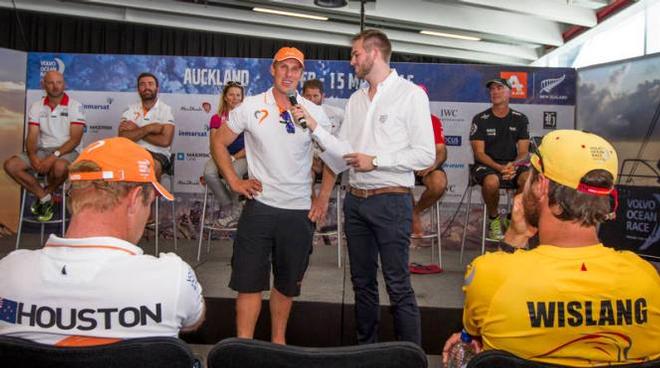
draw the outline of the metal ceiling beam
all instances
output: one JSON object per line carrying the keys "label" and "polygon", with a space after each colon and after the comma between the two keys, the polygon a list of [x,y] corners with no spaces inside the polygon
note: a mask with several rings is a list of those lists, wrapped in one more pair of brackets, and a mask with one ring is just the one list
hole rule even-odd
{"label": "metal ceiling beam", "polygon": [[544,0],[529,1],[527,0],[460,0],[460,2],[468,4],[485,6],[509,11],[532,15],[541,18],[563,23],[591,27],[595,26],[597,22],[595,11],[574,5],[570,5],[565,2],[559,2]]}
{"label": "metal ceiling beam", "polygon": [[[350,39],[358,30],[349,24],[306,20],[262,14],[236,9],[209,7],[194,4],[174,2],[135,0],[88,0],[80,2],[55,2],[44,0],[34,0],[29,3],[20,2],[16,4],[19,9],[53,12],[68,15],[74,15],[182,28],[241,35],[250,34],[251,36],[344,46],[350,46]],[[393,42],[393,51],[499,64],[527,64],[537,59],[538,55],[535,50],[525,47],[484,42],[450,40],[403,31],[387,31]],[[0,0],[0,6],[11,7],[11,1]],[[185,11],[187,15],[179,14]]]}
{"label": "metal ceiling beam", "polygon": [[[181,15],[191,15],[257,24],[269,25],[277,27],[295,28],[304,31],[318,31],[349,36],[353,35],[359,30],[351,24],[333,22],[308,20],[284,16],[263,14],[241,9],[225,8],[169,1],[162,1],[156,4],[151,1],[139,0],[78,0],[81,2],[147,10],[171,13]],[[536,60],[540,55],[532,48],[484,41],[478,42],[452,39],[423,35],[418,33],[395,30],[387,30],[388,36],[393,40],[430,46],[435,46],[495,54],[532,61]],[[245,30],[245,25],[240,28]]]}
{"label": "metal ceiling beam", "polygon": [[[417,24],[425,28],[452,29],[481,34],[490,34],[504,39],[521,41],[536,44],[558,46],[562,45],[561,27],[559,23],[524,14],[520,14],[499,10],[482,8],[456,2],[442,2],[423,0],[377,0],[375,9],[367,11],[369,19],[387,19]],[[318,12],[322,12],[321,8],[314,5],[312,0],[276,0],[271,3],[294,6],[301,8],[314,9]],[[350,6],[332,10],[337,13],[359,15],[359,10]],[[209,0],[218,4],[224,1]]]}

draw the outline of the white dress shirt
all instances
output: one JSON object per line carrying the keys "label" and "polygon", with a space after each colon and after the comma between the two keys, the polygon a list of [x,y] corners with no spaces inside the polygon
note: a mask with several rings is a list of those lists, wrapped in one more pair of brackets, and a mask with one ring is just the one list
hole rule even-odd
{"label": "white dress shirt", "polygon": [[349,185],[362,189],[372,189],[393,186],[414,187],[414,171],[426,169],[435,162],[435,145],[428,97],[421,88],[409,81],[399,76],[394,68],[387,78],[377,85],[377,91],[371,101],[369,97],[369,87],[362,88],[352,94],[346,106],[344,119],[337,138],[318,126],[312,135],[323,149],[338,144],[340,139],[349,142],[354,151],[378,157],[378,168],[369,172],[357,172],[351,168],[349,176]]}
{"label": "white dress shirt", "polygon": [[331,105],[327,104],[323,104],[322,107],[329,120],[331,125],[331,129],[330,133],[336,136],[338,133],[343,121],[344,117],[344,110],[338,107]]}

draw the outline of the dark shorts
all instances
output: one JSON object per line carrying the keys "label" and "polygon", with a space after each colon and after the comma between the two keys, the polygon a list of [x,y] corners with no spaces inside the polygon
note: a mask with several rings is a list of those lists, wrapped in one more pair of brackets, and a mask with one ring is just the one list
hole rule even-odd
{"label": "dark shorts", "polygon": [[166,174],[171,175],[172,163],[170,159],[170,158],[163,154],[150,151],[148,151],[151,155],[154,160],[159,162],[160,164],[162,169],[162,173]]}
{"label": "dark shorts", "polygon": [[264,204],[256,200],[248,200],[239,219],[236,237],[233,247],[232,272],[229,287],[234,290],[241,293],[252,293],[270,290],[270,275],[272,266],[274,280],[273,287],[286,296],[291,297],[300,295],[301,284],[309,262],[309,257],[312,252],[314,225],[307,216],[310,210],[295,210],[275,208]]}
{"label": "dark shorts", "polygon": [[[440,171],[444,173],[446,173],[443,167],[442,168],[442,164],[440,164],[435,167],[433,171]],[[417,173],[417,171],[415,171],[415,175],[416,177],[420,177]],[[421,169],[420,171],[422,171]]]}
{"label": "dark shorts", "polygon": [[500,180],[500,183],[507,183],[514,188],[517,188],[517,184],[518,178],[524,172],[529,170],[529,166],[519,166],[517,167],[515,176],[509,180],[502,180],[501,174],[496,170],[488,166],[480,164],[474,164],[473,168],[472,175],[475,181],[480,185],[482,185],[485,177],[492,174],[497,175]]}

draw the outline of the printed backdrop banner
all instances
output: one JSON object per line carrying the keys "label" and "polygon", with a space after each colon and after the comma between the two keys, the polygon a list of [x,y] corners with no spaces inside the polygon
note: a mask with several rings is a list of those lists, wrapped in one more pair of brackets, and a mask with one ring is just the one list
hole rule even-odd
{"label": "printed backdrop banner", "polygon": [[[26,84],[26,67],[27,53],[8,49],[0,48],[0,143],[0,157],[3,161],[20,152],[23,146],[23,136]],[[0,171],[0,203],[4,204],[0,208],[0,237],[11,235],[16,231],[19,217],[20,187],[12,178],[8,176],[2,167]]]}
{"label": "printed backdrop banner", "polygon": [[[660,256],[660,228],[657,221],[658,209],[660,205],[660,184],[657,168],[660,149],[660,104],[660,54],[653,54],[642,57],[598,65],[578,70],[578,80],[576,88],[578,92],[577,127],[603,136],[613,144],[618,154],[621,175],[619,179],[624,184],[619,191],[620,207],[614,222],[606,223],[601,226],[601,238],[605,244],[618,248],[633,250],[639,254],[653,257],[657,260]],[[631,159],[645,161],[645,165],[632,162],[624,166],[624,162]]]}
{"label": "printed backdrop banner", "polygon": [[[199,180],[205,162],[209,159],[208,122],[218,107],[219,93],[227,81],[238,81],[245,86],[247,95],[258,94],[271,86],[270,59],[114,55],[30,53],[28,57],[27,88],[27,105],[41,98],[40,80],[44,72],[55,69],[64,73],[69,94],[84,105],[88,123],[84,143],[116,135],[119,118],[128,105],[138,100],[136,89],[136,76],[147,70],[157,75],[160,81],[160,99],[172,107],[177,127],[172,150],[176,155],[176,177],[174,191],[180,193],[201,193]],[[576,75],[573,69],[551,68],[507,67],[477,65],[393,63],[399,74],[416,83],[423,83],[429,90],[432,112],[443,120],[449,155],[445,166],[449,179],[449,189],[444,201],[458,203],[467,183],[467,167],[473,160],[468,136],[473,116],[489,107],[489,97],[484,85],[489,80],[496,77],[505,77],[513,84],[511,106],[526,114],[530,121],[531,135],[541,135],[553,129],[574,127],[575,91]],[[305,70],[302,81],[314,78],[323,80],[328,103],[342,108],[351,94],[361,85],[347,61],[330,61],[310,60],[305,63]]]}

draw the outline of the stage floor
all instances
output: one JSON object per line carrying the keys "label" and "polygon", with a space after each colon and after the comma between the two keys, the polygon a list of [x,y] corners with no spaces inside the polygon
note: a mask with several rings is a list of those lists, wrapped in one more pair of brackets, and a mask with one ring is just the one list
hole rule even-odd
{"label": "stage floor", "polygon": [[[325,245],[322,239],[317,237],[303,285],[301,297],[296,298],[290,320],[287,339],[289,344],[305,346],[333,346],[355,344],[353,312],[354,297],[350,280],[347,254],[344,240],[342,252],[342,267],[338,267],[336,238],[331,238],[330,245]],[[429,366],[439,366],[439,356],[445,339],[450,334],[461,329],[461,321],[463,297],[461,288],[465,265],[478,254],[479,240],[469,238],[463,265],[459,261],[458,242],[443,241],[442,259],[443,273],[411,276],[422,317],[423,348],[433,363]],[[206,240],[202,244],[201,262],[196,262],[198,241],[179,239],[176,253],[193,266],[202,285],[207,303],[207,319],[202,328],[195,333],[182,336],[194,349],[199,356],[203,357],[213,344],[221,339],[235,335],[234,318],[234,299],[237,294],[228,287],[232,243],[230,239],[212,240],[209,254],[206,250]],[[381,314],[380,341],[390,341],[394,339],[389,303],[382,276],[379,275]],[[269,340],[268,293],[264,293],[264,303],[255,338]],[[410,261],[424,264],[437,263],[437,254],[431,259],[431,247],[417,247],[410,250]],[[39,234],[24,234],[20,248],[35,249],[39,247]],[[0,238],[0,256],[4,256],[15,247],[15,237]],[[154,242],[152,238],[142,240],[139,244],[147,254],[154,254]],[[159,252],[174,252],[173,241],[160,239]],[[429,239],[422,242],[430,243]]]}

